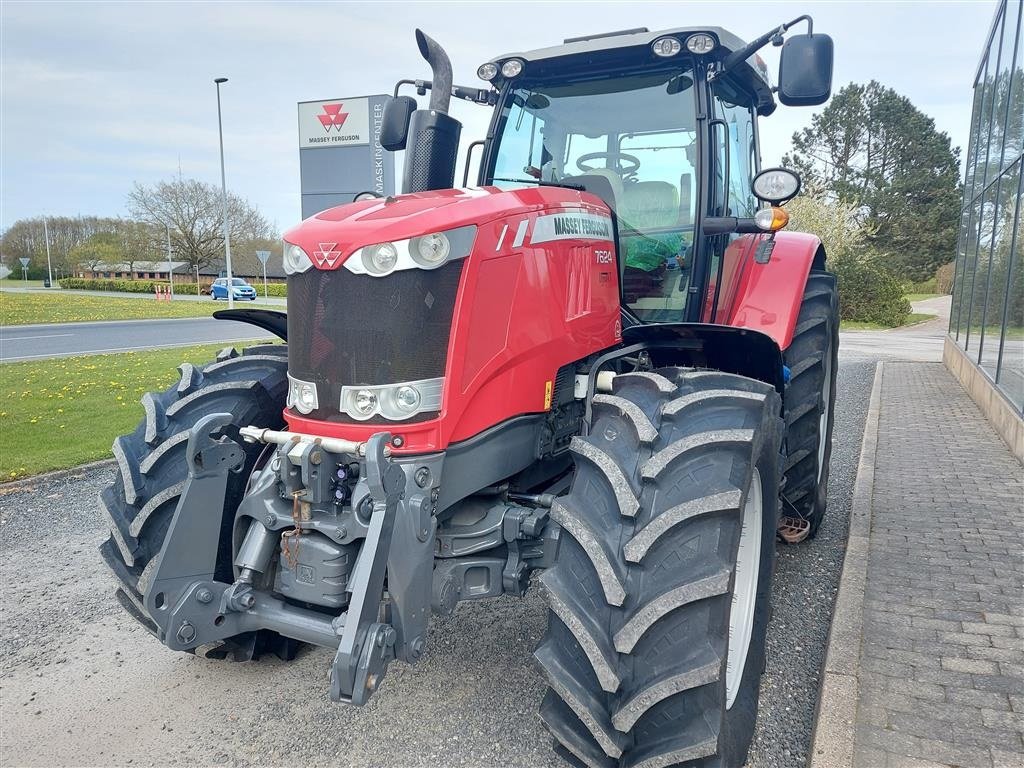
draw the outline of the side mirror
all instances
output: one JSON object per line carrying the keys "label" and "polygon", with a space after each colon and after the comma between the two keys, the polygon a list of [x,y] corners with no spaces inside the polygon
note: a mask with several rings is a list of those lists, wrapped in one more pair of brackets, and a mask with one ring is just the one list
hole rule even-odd
{"label": "side mirror", "polygon": [[829,35],[820,34],[792,35],[785,40],[781,54],[778,91],[779,101],[786,106],[813,106],[823,104],[830,97],[833,66],[833,42]]}
{"label": "side mirror", "polygon": [[380,136],[379,140],[383,148],[389,151],[397,151],[405,149],[410,121],[412,114],[417,108],[417,103],[414,98],[407,96],[398,96],[390,99],[386,102],[383,112]]}

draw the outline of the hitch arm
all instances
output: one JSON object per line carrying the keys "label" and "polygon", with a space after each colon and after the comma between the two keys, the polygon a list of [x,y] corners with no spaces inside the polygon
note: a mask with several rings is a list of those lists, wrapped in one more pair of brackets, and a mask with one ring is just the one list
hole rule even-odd
{"label": "hitch arm", "polygon": [[377,433],[366,443],[366,477],[372,501],[372,511],[369,529],[349,584],[351,597],[341,636],[341,640],[330,672],[330,696],[333,701],[343,701],[356,705],[363,705],[378,687],[394,654],[396,630],[388,624],[378,622],[387,563],[398,504],[404,490],[405,476],[401,468],[386,459],[385,447],[390,441],[390,433]]}

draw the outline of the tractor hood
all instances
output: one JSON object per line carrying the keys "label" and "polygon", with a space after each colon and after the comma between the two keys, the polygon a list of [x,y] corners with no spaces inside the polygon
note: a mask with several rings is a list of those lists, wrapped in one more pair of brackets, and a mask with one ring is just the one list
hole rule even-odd
{"label": "tractor hood", "polygon": [[[505,190],[494,187],[475,187],[462,189],[435,190],[351,203],[326,210],[307,219],[284,234],[284,240],[299,246],[311,257],[319,269],[337,269],[357,250],[368,245],[405,239],[473,224],[478,226],[517,212],[525,213],[561,203],[579,205],[581,193],[573,190],[548,187]],[[330,267],[318,254],[333,254]]]}

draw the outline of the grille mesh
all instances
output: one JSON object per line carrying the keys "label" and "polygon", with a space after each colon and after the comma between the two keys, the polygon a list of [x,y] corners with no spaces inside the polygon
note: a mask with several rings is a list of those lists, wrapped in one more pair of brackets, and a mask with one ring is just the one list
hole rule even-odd
{"label": "grille mesh", "polygon": [[[317,383],[320,407],[308,417],[333,421],[350,421],[338,411],[341,386],[378,385],[443,376],[455,299],[464,260],[458,260],[435,270],[406,269],[382,278],[352,274],[343,267],[332,271],[311,270],[288,277],[288,339],[289,371],[293,377]],[[422,413],[407,421],[419,421],[435,417],[435,413]]]}

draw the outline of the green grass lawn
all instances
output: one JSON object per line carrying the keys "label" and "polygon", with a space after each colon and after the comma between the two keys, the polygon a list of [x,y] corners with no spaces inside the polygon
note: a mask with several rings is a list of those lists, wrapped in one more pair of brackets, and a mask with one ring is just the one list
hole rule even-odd
{"label": "green grass lawn", "polygon": [[[840,326],[841,330],[894,330],[890,328],[877,323],[858,321],[842,321]],[[901,327],[906,327],[925,322],[937,316],[936,315],[923,313],[911,313]]]}
{"label": "green grass lawn", "polygon": [[7,481],[109,457],[111,445],[116,436],[132,431],[144,415],[140,400],[144,392],[165,389],[178,380],[177,366],[184,361],[200,364],[211,362],[224,344],[106,355],[96,355],[0,364],[0,481]]}
{"label": "green grass lawn", "polygon": [[12,275],[7,278],[0,279],[0,289],[5,287],[22,288],[43,288],[43,280],[31,280],[23,281],[20,277],[16,278]]}
{"label": "green grass lawn", "polygon": [[931,293],[911,293],[906,295],[906,297],[909,301],[914,302],[937,298],[945,294]]}
{"label": "green grass lawn", "polygon": [[[136,319],[200,317],[211,315],[214,311],[227,308],[226,302],[202,301],[183,301],[161,302],[136,298],[120,298],[44,292],[36,293],[16,293],[8,291],[0,293],[0,325],[15,325]],[[236,301],[236,306],[283,310],[282,306],[246,302],[242,304]]]}

